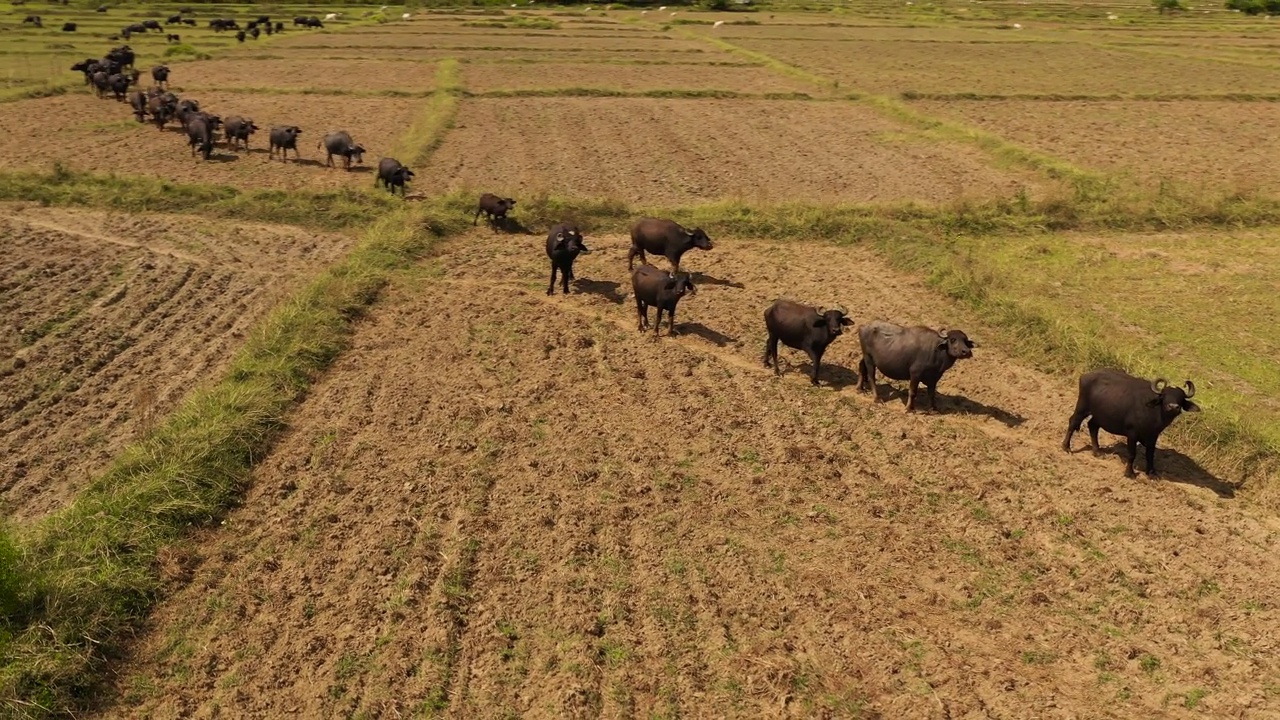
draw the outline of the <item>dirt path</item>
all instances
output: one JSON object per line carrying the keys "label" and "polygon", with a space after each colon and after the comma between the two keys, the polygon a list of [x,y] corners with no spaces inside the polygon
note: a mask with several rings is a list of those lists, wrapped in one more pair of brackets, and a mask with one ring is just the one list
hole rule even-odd
{"label": "dirt path", "polygon": [[[943,413],[906,416],[899,398],[878,407],[850,385],[855,339],[845,336],[834,345],[823,377],[837,384],[813,390],[797,367],[778,380],[759,365],[763,308],[776,296],[847,305],[860,322],[876,315],[932,324],[960,324],[938,300],[859,249],[719,241],[716,250],[685,259],[701,280],[699,294],[681,306],[682,337],[657,339],[635,332],[622,237],[589,238],[596,252],[581,259],[579,294],[547,298],[541,238],[480,233],[448,244],[444,254],[395,287],[358,333],[353,345],[290,421],[293,429],[266,461],[244,506],[198,545],[203,558],[193,575],[160,610],[119,678],[124,698],[109,717],[398,717],[437,711],[448,717],[881,717],[888,718],[1264,716],[1280,711],[1277,526],[1205,488],[1212,478],[1172,450],[1159,457],[1172,481],[1125,480],[1119,458],[1064,454],[1057,448],[1071,404],[1070,384],[1013,364],[988,342],[943,380]],[[981,344],[983,328],[962,325]]]}

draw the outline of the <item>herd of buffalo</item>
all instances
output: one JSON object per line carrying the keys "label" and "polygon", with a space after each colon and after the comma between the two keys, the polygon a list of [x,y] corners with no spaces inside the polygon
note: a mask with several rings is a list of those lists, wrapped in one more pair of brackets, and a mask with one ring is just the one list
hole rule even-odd
{"label": "herd of buffalo", "polygon": [[[248,153],[251,136],[261,129],[251,118],[239,115],[220,116],[202,109],[198,100],[180,97],[167,88],[171,69],[163,64],[150,68],[152,84],[145,89],[140,88],[142,74],[135,66],[135,53],[127,44],[112,49],[102,59],[88,58],[71,66],[71,70],[83,72],[85,83],[93,88],[100,100],[111,97],[120,102],[128,102],[137,121],[142,124],[149,118],[162,131],[172,122],[186,137],[193,156],[198,152],[205,161],[211,158],[220,130],[225,148],[234,152],[241,149]],[[326,166],[334,167],[334,157],[341,157],[345,169],[350,170],[353,160],[361,165],[366,151],[345,129],[325,134],[316,145],[326,151]],[[298,125],[272,125],[268,134],[268,161],[278,154],[282,162],[287,161],[287,151],[294,150],[295,162],[301,160],[297,142],[303,131]],[[405,195],[405,185],[415,174],[396,159],[387,157],[380,160],[375,182],[394,194],[397,188]]]}
{"label": "herd of buffalo", "polygon": [[[1133,477],[1138,443],[1145,447],[1147,475],[1156,477],[1155,448],[1159,435],[1183,412],[1198,412],[1200,408],[1192,401],[1196,386],[1189,380],[1181,386],[1170,385],[1165,379],[1145,380],[1116,369],[1104,369],[1084,374],[1079,380],[1077,401],[1062,448],[1069,452],[1071,439],[1087,418],[1093,452],[1099,452],[1098,435],[1099,429],[1126,438],[1129,454],[1125,475]],[[907,381],[906,412],[914,411],[920,385],[927,390],[930,408],[936,410],[936,388],[945,373],[959,360],[970,359],[977,344],[961,330],[899,325],[883,320],[873,320],[857,328],[861,352],[857,373],[859,390],[881,396],[875,383],[877,372],[892,380]],[[664,312],[668,320],[668,335],[674,334],[676,308],[681,299],[697,293],[691,274],[680,272],[681,259],[690,249],[712,250],[713,242],[701,228],[688,229],[669,219],[643,218],[632,224],[628,263],[640,332],[649,329],[649,307],[657,311],[652,330],[658,336]],[[853,322],[844,308],[823,309],[780,298],[763,311],[766,339],[762,362],[779,374],[778,343],[806,353],[811,363],[810,382],[817,386],[823,353]],[[578,225],[561,222],[550,229],[545,250],[551,265],[547,295],[553,295],[559,274],[562,292],[568,294],[576,257],[589,252]],[[487,193],[481,197],[473,225],[482,213],[492,221],[503,220],[517,201]],[[672,267],[669,273],[646,262],[646,253],[664,257]]]}
{"label": "herd of buffalo", "polygon": [[[1183,412],[1199,412],[1192,381],[1176,387],[1162,378],[1146,380],[1112,368],[1087,373],[1079,379],[1078,399],[1062,447],[1069,452],[1072,436],[1087,421],[1092,447],[1097,453],[1099,429],[1126,438],[1129,449],[1125,475],[1133,477],[1138,443],[1145,447],[1147,475],[1155,476],[1155,448],[1159,435]],[[209,159],[220,129],[227,149],[248,151],[250,138],[259,129],[252,119],[237,115],[220,116],[204,111],[195,99],[181,98],[168,90],[169,67],[162,65],[151,68],[152,86],[138,90],[140,72],[134,68],[134,52],[126,45],[111,50],[103,59],[88,59],[73,66],[102,99],[112,94],[118,102],[128,100],[139,123],[149,116],[161,131],[172,120],[186,136],[192,153]],[[961,330],[899,325],[876,319],[857,328],[861,352],[857,371],[859,391],[872,391],[880,401],[875,381],[878,372],[891,379],[907,382],[906,411],[914,411],[920,384],[927,390],[931,410],[936,408],[936,386],[957,360],[970,359],[976,344]],[[644,217],[633,224],[628,262],[640,331],[649,329],[649,307],[657,313],[651,328],[658,336],[664,312],[668,321],[668,335],[674,333],[676,308],[681,299],[697,292],[691,275],[680,272],[681,257],[691,249],[712,250],[713,242],[701,228],[687,229],[672,220]],[[762,362],[779,374],[778,343],[805,353],[811,362],[811,382],[817,386],[823,353],[853,322],[844,308],[823,309],[780,298],[763,312],[767,335]],[[548,233],[545,249],[551,265],[547,295],[553,295],[558,275],[563,293],[568,293],[576,257],[589,252],[578,225],[559,222]],[[317,144],[326,151],[328,167],[337,155],[349,171],[352,161],[362,163],[366,150],[345,131],[329,133]],[[299,160],[297,143],[302,131],[297,125],[274,125],[269,132],[268,161],[278,153],[284,162],[290,149]],[[381,158],[375,183],[405,195],[405,185],[415,174],[395,158]],[[473,225],[483,213],[493,223],[504,221],[517,201],[487,193],[480,198]],[[646,263],[646,253],[664,257],[672,267],[669,273]],[[280,31],[267,17],[259,17],[248,30]],[[215,29],[238,29],[237,23],[218,20]],[[295,23],[310,26],[312,18],[295,18]],[[179,15],[168,20],[186,23]]]}

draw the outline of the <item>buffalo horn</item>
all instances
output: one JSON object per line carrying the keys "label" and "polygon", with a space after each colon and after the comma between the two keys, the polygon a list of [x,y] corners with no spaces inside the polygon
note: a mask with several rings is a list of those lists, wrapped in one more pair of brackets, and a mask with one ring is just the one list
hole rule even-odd
{"label": "buffalo horn", "polygon": [[1167,380],[1163,378],[1158,378],[1152,381],[1151,387],[1153,391],[1158,394],[1162,392],[1163,388],[1167,386],[1168,384]]}
{"label": "buffalo horn", "polygon": [[1184,387],[1186,391],[1186,397],[1189,399],[1194,397],[1196,390],[1193,382],[1188,379],[1184,382]]}

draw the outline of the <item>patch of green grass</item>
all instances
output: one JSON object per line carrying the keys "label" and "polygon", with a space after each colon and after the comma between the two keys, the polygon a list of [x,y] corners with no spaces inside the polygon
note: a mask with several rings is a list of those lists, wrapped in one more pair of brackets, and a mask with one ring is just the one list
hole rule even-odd
{"label": "patch of green grass", "polygon": [[438,63],[434,89],[415,118],[408,131],[402,135],[389,153],[410,168],[424,164],[434,150],[442,143],[447,132],[452,127],[457,110],[459,96],[462,90],[460,82],[458,60],[447,57]]}
{"label": "patch of green grass", "polygon": [[1161,666],[1161,662],[1158,657],[1149,653],[1145,653],[1140,656],[1139,661],[1139,665],[1142,671],[1150,675],[1159,670]]}
{"label": "patch of green grass", "polygon": [[156,552],[178,541],[193,527],[211,524],[242,495],[253,467],[283,428],[282,417],[347,344],[351,326],[388,280],[388,274],[426,252],[435,240],[423,228],[426,217],[402,207],[373,224],[347,258],[325,272],[265,319],[251,335],[220,380],[195,391],[163,425],[131,447],[63,509],[15,536],[2,533],[0,550],[19,561],[5,564],[0,600],[6,604],[4,632],[0,639],[0,698],[20,699],[30,716],[71,713],[86,706],[102,693],[100,673],[107,657],[117,652],[119,640],[137,628],[162,589],[155,565]]}
{"label": "patch of green grass", "polygon": [[1195,688],[1186,692],[1184,696],[1184,706],[1188,709],[1196,709],[1200,703],[1210,692],[1202,688]]}

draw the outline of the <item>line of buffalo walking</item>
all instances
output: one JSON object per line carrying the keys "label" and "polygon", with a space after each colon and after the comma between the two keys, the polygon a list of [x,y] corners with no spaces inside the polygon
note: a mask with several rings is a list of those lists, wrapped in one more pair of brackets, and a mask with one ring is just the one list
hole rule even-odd
{"label": "line of buffalo walking", "polygon": [[[1155,450],[1160,434],[1182,413],[1201,411],[1193,400],[1197,389],[1189,379],[1179,387],[1162,378],[1142,379],[1112,368],[1085,373],[1079,379],[1076,405],[1061,447],[1070,453],[1072,437],[1087,422],[1093,452],[1099,453],[1099,430],[1126,438],[1128,453],[1125,475],[1134,478],[1138,444],[1144,446],[1147,476],[1156,477]],[[920,385],[927,391],[930,409],[936,410],[936,389],[943,376],[957,361],[971,359],[977,344],[959,329],[900,325],[878,318],[856,328],[861,352],[857,367],[858,391],[873,393],[877,402],[883,401],[876,383],[877,373],[908,384],[905,411],[914,412]],[[676,309],[682,299],[698,293],[691,275],[680,271],[682,257],[692,249],[710,251],[715,245],[701,228],[689,229],[670,219],[642,218],[632,224],[627,259],[640,332],[651,328],[657,338],[665,312],[668,322],[668,335],[674,334]],[[811,363],[810,383],[818,385],[822,357],[829,346],[854,324],[846,309],[814,307],[788,299],[778,299],[763,311],[766,337],[762,363],[779,375],[778,344],[806,353]],[[551,227],[544,247],[551,266],[547,295],[554,295],[557,277],[564,295],[575,278],[573,267],[578,256],[589,252],[579,225],[563,222]],[[517,201],[487,193],[481,197],[473,225],[483,213],[492,222],[504,220]],[[646,262],[646,253],[663,257],[671,264],[669,273]],[[653,324],[649,323],[649,308],[657,310]]]}
{"label": "line of buffalo walking", "polygon": [[[192,156],[198,153],[205,160],[210,160],[221,130],[223,147],[233,152],[243,149],[247,154],[251,138],[260,128],[251,117],[232,114],[225,117],[206,111],[196,99],[180,97],[168,89],[171,70],[167,65],[158,65],[150,69],[152,85],[144,90],[140,86],[141,73],[134,65],[136,58],[134,51],[127,44],[113,49],[100,59],[89,58],[71,66],[71,70],[83,73],[86,85],[93,87],[99,99],[111,97],[120,102],[128,102],[137,121],[142,124],[149,118],[162,132],[171,121],[186,135]],[[344,129],[326,134],[316,145],[326,151],[326,167],[334,167],[334,157],[341,157],[344,169],[351,171],[353,162],[363,165],[363,157],[368,151]],[[303,131],[297,124],[272,125],[268,133],[268,161],[279,155],[281,162],[287,161],[287,152],[293,150],[296,162],[302,161],[297,142]],[[402,197],[406,194],[406,185],[416,174],[395,158],[383,157],[379,162],[375,182],[394,194],[398,188]]]}

